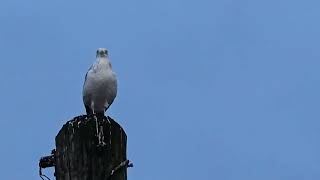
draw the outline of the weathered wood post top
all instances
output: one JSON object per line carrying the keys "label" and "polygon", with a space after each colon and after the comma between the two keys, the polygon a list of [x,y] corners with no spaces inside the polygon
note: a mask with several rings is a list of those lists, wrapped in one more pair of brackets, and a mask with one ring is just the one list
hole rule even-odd
{"label": "weathered wood post top", "polygon": [[121,126],[110,117],[99,117],[83,115],[74,118],[66,123],[59,132],[55,139],[56,143],[56,149],[53,153],[54,159],[53,165],[55,166],[55,175],[57,180],[127,180],[127,168],[133,165],[127,160],[126,151],[127,135]]}

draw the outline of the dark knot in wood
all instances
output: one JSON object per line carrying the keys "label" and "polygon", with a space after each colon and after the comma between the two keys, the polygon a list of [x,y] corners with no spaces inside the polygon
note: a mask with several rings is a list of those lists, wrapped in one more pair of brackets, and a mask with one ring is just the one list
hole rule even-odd
{"label": "dark knot in wood", "polygon": [[41,157],[39,163],[39,167],[42,168],[52,167],[55,166],[55,150],[52,150],[51,155]]}

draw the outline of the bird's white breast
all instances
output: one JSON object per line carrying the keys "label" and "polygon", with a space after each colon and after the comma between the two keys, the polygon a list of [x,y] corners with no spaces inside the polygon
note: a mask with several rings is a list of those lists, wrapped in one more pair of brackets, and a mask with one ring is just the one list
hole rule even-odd
{"label": "bird's white breast", "polygon": [[110,62],[106,59],[101,59],[103,60],[100,60],[95,64],[93,66],[88,72],[86,80],[84,86],[83,94],[84,98],[84,103],[90,106],[94,105],[94,110],[97,111],[104,111],[113,101],[116,95],[117,87],[116,77],[111,68]]}

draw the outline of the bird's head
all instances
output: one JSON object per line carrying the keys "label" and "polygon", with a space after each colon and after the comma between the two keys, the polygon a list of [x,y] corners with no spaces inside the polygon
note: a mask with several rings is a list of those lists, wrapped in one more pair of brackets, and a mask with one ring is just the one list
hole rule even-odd
{"label": "bird's head", "polygon": [[107,49],[103,48],[99,48],[98,50],[97,48],[96,57],[107,57],[108,56],[108,52]]}

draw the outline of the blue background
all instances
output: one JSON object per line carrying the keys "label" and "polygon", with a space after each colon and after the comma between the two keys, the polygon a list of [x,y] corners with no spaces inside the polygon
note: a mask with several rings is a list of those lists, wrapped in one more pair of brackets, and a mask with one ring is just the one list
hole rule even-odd
{"label": "blue background", "polygon": [[[41,156],[49,154],[54,147],[54,137],[66,121],[85,112],[82,102],[82,87],[85,73],[95,60],[96,49],[100,47],[108,48],[113,67],[118,76],[119,86],[118,96],[107,113],[114,118],[125,128],[128,136],[128,157],[136,166],[128,170],[128,179],[151,180],[210,180],[214,179],[225,180],[309,180],[320,179],[320,138],[319,104],[320,79],[319,22],[320,16],[319,1],[275,0],[262,1],[256,0],[205,0],[193,1],[183,0],[91,1],[1,0],[0,5],[0,80],[1,84],[0,127],[0,179],[38,179],[38,161]],[[45,170],[45,174],[52,176],[53,170]]]}

